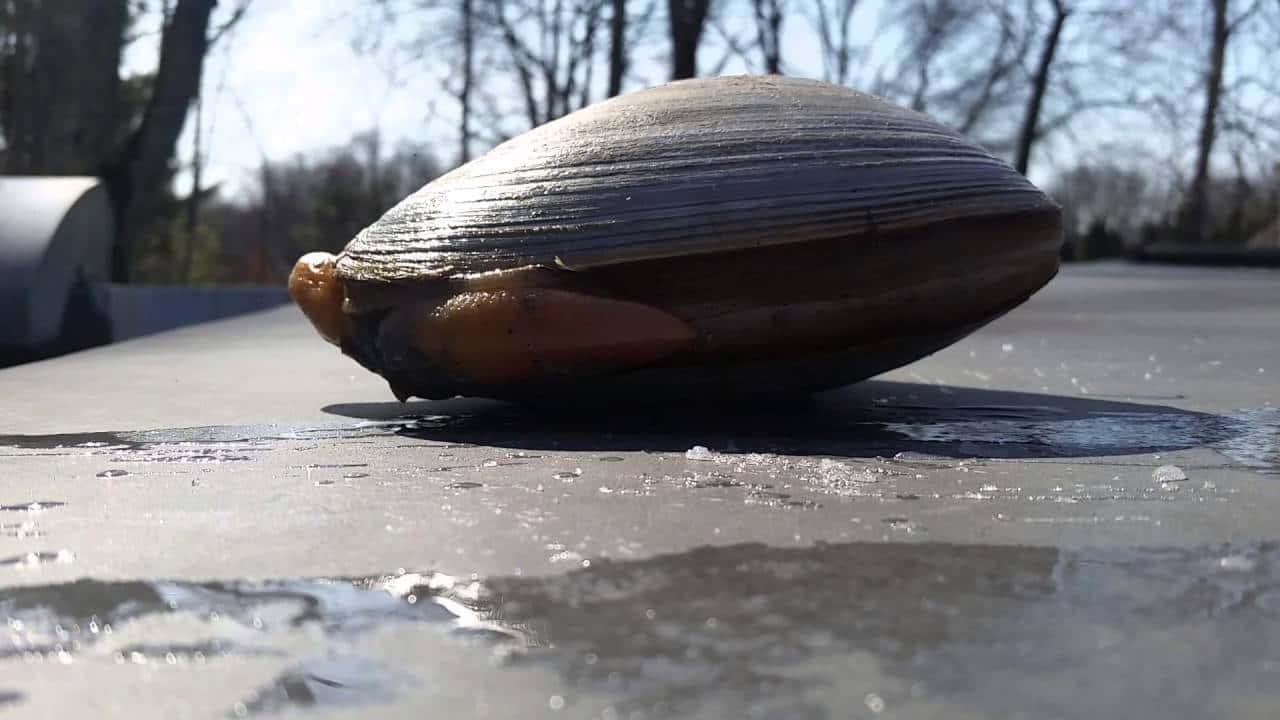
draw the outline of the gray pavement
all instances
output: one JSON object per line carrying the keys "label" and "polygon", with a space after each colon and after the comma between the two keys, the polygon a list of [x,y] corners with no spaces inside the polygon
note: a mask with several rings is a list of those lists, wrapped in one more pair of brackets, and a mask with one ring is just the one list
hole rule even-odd
{"label": "gray pavement", "polygon": [[1274,718],[1280,715],[1280,287],[1280,272],[1102,264],[1071,267],[1025,306],[944,352],[869,382],[781,406],[546,411],[473,401],[395,403],[385,385],[318,339],[292,307],[188,328],[0,372],[0,619],[0,716],[24,717],[297,717]]}

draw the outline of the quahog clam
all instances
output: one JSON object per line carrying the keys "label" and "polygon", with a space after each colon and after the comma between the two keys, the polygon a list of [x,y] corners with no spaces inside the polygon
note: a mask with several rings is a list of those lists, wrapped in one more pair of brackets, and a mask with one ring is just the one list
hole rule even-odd
{"label": "quahog clam", "polygon": [[929,118],[862,93],[813,80],[745,76],[679,81],[611,99],[531,130],[424,186],[356,236],[340,254],[311,253],[297,262],[289,290],[321,335],[388,382],[397,398],[466,395],[511,399],[630,391],[667,397],[711,392],[814,391],[863,379],[936,352],[1021,303],[1055,276],[1061,239],[1060,208],[1028,180],[978,146]]}

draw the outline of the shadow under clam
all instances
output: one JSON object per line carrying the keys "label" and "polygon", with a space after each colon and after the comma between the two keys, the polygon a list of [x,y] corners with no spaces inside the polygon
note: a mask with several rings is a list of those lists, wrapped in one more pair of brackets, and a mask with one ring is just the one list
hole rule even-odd
{"label": "shadow under clam", "polygon": [[683,451],[697,444],[728,452],[762,452],[848,456],[890,456],[903,451],[950,457],[1031,458],[1087,457],[1169,451],[1216,444],[1247,432],[1246,423],[1234,418],[1150,403],[881,381],[870,381],[823,394],[704,406],[583,408],[528,407],[485,401],[454,400],[437,402],[335,404],[323,408],[330,414],[367,420],[406,421],[399,434],[436,441],[475,443],[522,449],[617,451]]}

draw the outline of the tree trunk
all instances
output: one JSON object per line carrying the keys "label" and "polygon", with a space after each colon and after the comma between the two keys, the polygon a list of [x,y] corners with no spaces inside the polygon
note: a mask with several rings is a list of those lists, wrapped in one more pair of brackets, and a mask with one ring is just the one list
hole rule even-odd
{"label": "tree trunk", "polygon": [[1054,14],[1049,31],[1045,37],[1037,67],[1033,77],[1032,91],[1025,112],[1018,139],[1015,166],[1016,170],[1025,175],[1028,171],[1031,149],[1039,134],[1039,117],[1063,27],[1070,13],[1063,0],[1053,0]]}
{"label": "tree trunk", "polygon": [[187,201],[186,234],[185,252],[177,282],[185,284],[191,283],[199,226],[199,216],[201,197],[201,187],[203,171],[202,142],[203,119],[201,94],[198,89],[195,101],[195,119],[192,164],[192,188]]}
{"label": "tree trunk", "polygon": [[13,43],[0,82],[0,115],[7,147],[2,171],[17,174],[94,175],[111,153],[119,127],[119,67],[128,12],[127,0],[86,1],[82,0],[16,0],[0,11],[0,19]]}
{"label": "tree trunk", "polygon": [[471,102],[474,74],[474,55],[473,0],[461,0],[463,60],[462,85],[458,97],[460,105],[460,164],[465,164],[471,159],[470,148],[471,133],[470,126]]}
{"label": "tree trunk", "polygon": [[782,0],[753,0],[753,8],[755,16],[757,32],[757,42],[760,48],[763,58],[766,74],[781,74],[781,30],[783,15],[781,4]]}
{"label": "tree trunk", "polygon": [[1205,75],[1205,98],[1198,140],[1195,170],[1182,211],[1180,221],[1180,233],[1185,242],[1197,243],[1205,241],[1207,213],[1207,189],[1209,177],[1209,163],[1216,135],[1216,120],[1220,101],[1225,62],[1225,54],[1230,32],[1227,21],[1228,9],[1228,0],[1211,0],[1213,11],[1212,42]]}
{"label": "tree trunk", "polygon": [[608,82],[607,97],[613,97],[621,93],[623,80],[628,68],[628,61],[626,43],[626,0],[611,0],[609,77]]}
{"label": "tree trunk", "polygon": [[814,27],[818,34],[819,45],[822,53],[824,78],[829,82],[843,85],[849,80],[853,51],[850,38],[850,23],[859,0],[836,0],[830,7],[825,0],[813,0],[814,10]]}
{"label": "tree trunk", "polygon": [[208,41],[209,19],[217,0],[178,0],[162,36],[158,67],[153,90],[140,125],[105,169],[103,175],[116,213],[117,235],[113,256],[113,277],[118,282],[128,281],[132,243],[144,228],[144,221],[156,197],[162,194],[169,175],[169,164],[192,101],[198,92]]}
{"label": "tree trunk", "polygon": [[672,80],[691,78],[697,75],[697,54],[711,0],[668,0],[668,8],[672,46]]}

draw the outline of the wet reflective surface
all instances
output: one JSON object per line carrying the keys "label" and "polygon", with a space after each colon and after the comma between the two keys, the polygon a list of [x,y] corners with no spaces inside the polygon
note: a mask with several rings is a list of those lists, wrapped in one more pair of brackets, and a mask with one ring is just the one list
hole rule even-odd
{"label": "wet reflective surface", "polygon": [[1027,306],[945,352],[873,382],[782,404],[711,408],[521,408],[485,402],[385,403],[385,389],[327,354],[290,309],[0,372],[0,718],[95,717],[1074,718],[1273,718],[1280,714],[1280,410],[1280,367],[1280,285],[1271,274],[1102,269],[1063,277]]}
{"label": "wet reflective surface", "polygon": [[[1,705],[48,717],[67,711],[55,687],[76,678],[127,709],[137,693],[172,700],[187,681],[219,687],[186,709],[194,716],[384,713],[395,718],[427,704],[461,704],[477,717],[1096,717],[1117,706],[1143,705],[1154,718],[1273,717],[1280,678],[1280,548],[1268,540],[1179,545],[1177,507],[1195,514],[1238,505],[1241,493],[1274,492],[1276,416],[1272,408],[1213,414],[1133,403],[999,393],[1000,404],[974,404],[993,394],[961,388],[874,382],[858,389],[870,402],[716,416],[673,414],[654,426],[632,418],[597,422],[494,405],[436,408],[453,412],[321,423],[2,437],[3,452],[66,477],[63,494],[0,496],[11,555],[0,557],[9,587],[0,587],[0,677],[16,678]],[[185,532],[220,532],[239,512],[284,528],[255,527],[237,552],[283,542],[367,568],[378,557],[418,569],[271,579],[257,571],[213,581],[148,579],[154,566],[184,567],[191,560],[136,547],[131,581],[96,580],[93,568],[125,559],[96,547],[75,527],[121,496],[153,532],[178,521],[173,550],[189,545]],[[345,522],[333,503],[379,511],[384,523],[333,535]],[[311,530],[290,541],[289,517],[307,506]],[[1000,544],[948,542],[958,524]],[[1097,546],[1096,537],[1154,538],[1155,545]],[[373,532],[391,540],[392,554],[361,552]],[[781,437],[827,452],[778,450]],[[165,495],[165,503],[144,511],[140,493]],[[101,499],[81,507],[71,498],[90,489]],[[523,548],[494,563],[494,545]],[[66,581],[44,581],[55,567]]]}
{"label": "wet reflective surface", "polygon": [[[237,692],[233,682],[198,711],[246,716],[297,709],[432,703],[434,673],[461,657],[488,662],[476,686],[500,685],[505,675],[548,670],[560,677],[562,707],[543,706],[538,696],[483,694],[494,716],[541,715],[562,709],[593,717],[842,717],[884,713],[894,717],[1098,717],[1119,706],[1142,705],[1152,718],[1274,717],[1274,690],[1280,676],[1280,548],[1272,544],[1186,548],[1060,551],[1041,547],[922,544],[850,543],[791,549],[739,544],[635,561],[605,561],[555,577],[462,579],[432,572],[401,572],[364,578],[221,582],[75,582],[0,591],[7,637],[0,638],[0,664],[9,678],[38,669],[54,678],[128,682],[192,673],[215,685],[246,662],[278,668],[261,686]],[[388,663],[386,643],[422,644],[421,653]]]}

